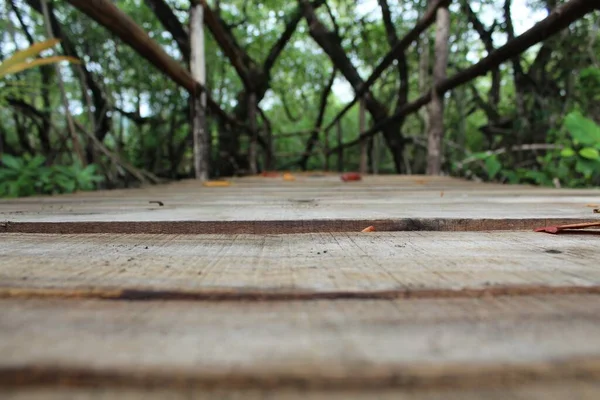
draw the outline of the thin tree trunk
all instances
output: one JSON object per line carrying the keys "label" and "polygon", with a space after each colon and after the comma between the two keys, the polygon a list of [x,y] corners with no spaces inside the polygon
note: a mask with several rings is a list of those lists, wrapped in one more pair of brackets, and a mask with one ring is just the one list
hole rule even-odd
{"label": "thin tree trunk", "polygon": [[[209,175],[209,137],[206,127],[206,91],[201,92],[193,91],[189,93],[192,98],[192,118],[191,125],[194,148],[194,166],[195,178],[201,181],[207,180]],[[204,87],[206,80],[204,39],[203,16],[203,8],[197,0],[192,2],[190,9],[190,68],[191,74],[194,80]]]}
{"label": "thin tree trunk", "polygon": [[[362,174],[366,174],[368,170],[368,139],[366,138],[361,141],[360,146],[360,153],[359,172]],[[366,127],[365,101],[362,98],[360,102],[359,115],[359,135],[365,131]]]}
{"label": "thin tree trunk", "polygon": [[[56,64],[56,76],[64,107],[68,130],[72,140],[73,148],[83,166],[87,165],[82,149],[72,116],[69,109],[69,105],[59,64]],[[54,37],[47,5],[47,0],[42,0],[41,4],[47,33],[47,35],[50,39]]]}
{"label": "thin tree trunk", "polygon": [[435,61],[433,73],[434,86],[432,92],[432,98],[429,111],[430,121],[430,129],[428,135],[428,150],[427,175],[439,175],[441,172],[443,135],[444,135],[444,94],[436,91],[435,86],[446,78],[448,59],[450,16],[449,10],[446,6],[442,6],[437,11],[436,27],[435,50]]}
{"label": "thin tree trunk", "polygon": [[248,113],[249,123],[252,133],[250,139],[249,150],[248,154],[250,170],[250,173],[254,175],[258,173],[257,159],[258,141],[258,134],[256,120],[256,94],[252,91],[248,96]]}
{"label": "thin tree trunk", "polygon": [[338,172],[343,172],[344,169],[343,164],[344,149],[342,146],[342,139],[343,141],[341,123],[339,120],[336,124],[337,143],[338,147],[338,152],[337,156],[338,156],[337,164]]}
{"label": "thin tree trunk", "polygon": [[[424,93],[429,86],[428,78],[430,61],[429,46],[429,38],[426,31],[422,36],[419,45],[420,50],[419,63],[418,83],[419,93]],[[422,133],[424,134],[429,132],[429,124],[427,107],[425,107],[420,109],[418,114],[423,122],[423,129]]]}
{"label": "thin tree trunk", "polygon": [[323,163],[324,163],[323,168],[324,172],[329,170],[329,150],[330,146],[329,141],[329,131],[327,130],[323,132],[324,134],[324,159]]}

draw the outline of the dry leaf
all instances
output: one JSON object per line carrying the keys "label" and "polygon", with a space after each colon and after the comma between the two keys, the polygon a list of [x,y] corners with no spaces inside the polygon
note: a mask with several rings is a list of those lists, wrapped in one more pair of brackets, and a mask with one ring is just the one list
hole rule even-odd
{"label": "dry leaf", "polygon": [[203,186],[210,187],[226,187],[231,185],[232,184],[228,181],[205,181],[204,183],[203,181]]}
{"label": "dry leaf", "polygon": [[287,181],[295,181],[295,177],[291,174],[290,173],[286,173],[283,175],[283,179]]}
{"label": "dry leaf", "polygon": [[375,231],[375,227],[374,226],[370,226],[366,228],[361,231],[362,232],[373,232]]}
{"label": "dry leaf", "polygon": [[444,197],[444,191],[442,191],[441,190],[440,195],[441,198]]}
{"label": "dry leaf", "polygon": [[359,173],[353,172],[349,172],[351,173],[345,173],[341,175],[341,180],[345,182],[350,181],[358,181],[362,179],[361,175]]}
{"label": "dry leaf", "polygon": [[550,226],[537,228],[533,231],[537,232],[543,232],[555,234],[563,231],[577,229],[582,229],[594,227],[600,227],[600,222],[589,222],[585,223],[581,223],[556,226]]}

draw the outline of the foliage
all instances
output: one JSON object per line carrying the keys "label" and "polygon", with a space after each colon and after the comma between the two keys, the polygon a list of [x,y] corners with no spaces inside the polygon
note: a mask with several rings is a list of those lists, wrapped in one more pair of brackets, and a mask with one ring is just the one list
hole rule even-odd
{"label": "foliage", "polygon": [[[498,70],[499,86],[498,99],[493,99],[491,73],[455,89],[445,100],[444,173],[490,181],[576,187],[599,185],[598,146],[590,140],[596,136],[600,113],[600,37],[595,14],[574,23],[559,34],[502,65]],[[112,156],[98,150],[78,127],[88,164],[98,165],[89,175],[109,177],[104,184],[110,187],[129,186],[132,178],[113,161],[119,159],[164,178],[191,177],[192,166],[188,94],[113,35],[66,2],[49,2],[51,16],[55,16],[62,48],[82,62],[78,67],[62,69],[70,109],[77,126],[94,133]],[[10,182],[35,182],[31,190],[11,184],[10,194],[66,192],[95,186],[95,178],[90,185],[67,183],[77,181],[72,175],[84,169],[72,166],[70,176],[37,157],[62,165],[69,165],[74,149],[55,75],[46,63],[56,58],[34,58],[42,53],[31,54],[23,62],[28,68],[0,79],[0,154],[9,154],[23,164],[10,174]],[[291,136],[282,134],[314,129],[320,98],[333,69],[332,57],[312,39],[306,21],[302,18],[268,74],[269,78],[258,122],[264,140],[268,120],[277,156],[274,169],[295,169],[310,135]],[[380,8],[382,1],[356,1],[327,0],[327,6],[319,7],[315,13],[340,44],[363,81],[391,48]],[[261,66],[295,12],[299,2],[272,0],[252,3],[246,0],[208,1],[224,28],[248,65]],[[486,56],[484,41],[463,8],[468,3],[498,49],[508,35],[503,0],[483,0],[477,2],[451,2],[452,17],[448,76]],[[44,20],[29,0],[0,1],[0,60],[6,61],[26,43],[54,45],[58,42],[46,41]],[[211,97],[231,116],[244,108],[244,84],[208,29],[205,38],[207,85]],[[137,23],[166,51],[185,66],[184,56],[174,38],[148,5],[152,1],[120,0],[114,3]],[[427,160],[426,109],[408,116],[396,135],[405,143],[406,171],[424,173]],[[425,87],[429,87],[434,51],[435,26],[430,27],[406,52],[409,99],[417,99],[425,89],[419,85],[421,55],[429,54]],[[427,8],[427,0],[387,1],[396,35],[400,38],[413,27]],[[400,83],[398,63],[388,69],[370,91],[391,115],[397,104]],[[556,2],[539,0],[520,7],[512,16],[517,35],[546,15],[546,10]],[[323,126],[327,126],[354,93],[339,70],[324,116]],[[221,143],[228,126],[211,113],[207,129],[211,132],[213,163],[221,156]],[[341,142],[353,141],[359,133],[357,105],[341,120]],[[188,23],[188,0],[164,0],[184,28]],[[392,155],[381,136],[379,172],[395,173]],[[359,147],[355,146],[344,150],[344,170],[357,170],[359,162]],[[325,137],[322,133],[307,168],[322,169]],[[233,131],[241,159],[248,153],[247,135]],[[328,135],[330,149],[338,144],[335,127]],[[531,150],[513,150],[528,145],[548,146]],[[2,194],[9,195],[8,184],[2,178]],[[330,169],[337,166],[336,154],[330,158]],[[373,116],[367,113],[367,126],[373,125]],[[517,65],[525,76],[516,79]],[[420,46],[428,36],[428,47]],[[43,175],[40,169],[55,171]]]}
{"label": "foliage", "polygon": [[55,56],[36,58],[42,52],[57,45],[61,40],[52,39],[33,44],[27,48],[16,52],[11,56],[0,63],[0,105],[6,97],[14,92],[14,89],[21,89],[17,86],[11,89],[11,83],[6,81],[6,77],[41,66],[52,64],[65,61],[71,63],[79,63],[78,59],[66,56]]}
{"label": "foliage", "polygon": [[77,191],[93,190],[96,184],[103,181],[103,177],[98,175],[96,165],[91,164],[83,168],[77,164],[68,166],[62,165],[45,166],[46,159],[39,155],[32,157],[27,155],[19,158],[4,154],[0,159],[0,197],[19,197],[44,194],[71,193]]}
{"label": "foliage", "polygon": [[563,147],[549,152],[542,156],[538,156],[539,169],[523,168],[510,169],[504,168],[499,156],[488,152],[473,153],[473,158],[483,160],[485,171],[489,179],[493,180],[500,176],[510,183],[531,183],[548,186],[554,186],[559,182],[561,186],[572,187],[583,187],[600,185],[600,125],[582,115],[580,111],[572,111],[564,118],[562,130],[566,134]]}

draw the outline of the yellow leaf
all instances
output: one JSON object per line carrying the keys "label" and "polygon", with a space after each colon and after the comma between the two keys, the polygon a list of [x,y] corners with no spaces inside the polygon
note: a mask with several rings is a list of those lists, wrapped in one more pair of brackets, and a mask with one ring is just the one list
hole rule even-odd
{"label": "yellow leaf", "polygon": [[72,63],[81,63],[78,59],[72,57],[64,56],[51,56],[53,57],[41,58],[37,59],[30,62],[24,62],[13,65],[7,68],[0,68],[0,78],[6,75],[11,74],[18,73],[38,66],[50,64],[65,61]]}
{"label": "yellow leaf", "polygon": [[18,51],[9,58],[0,64],[0,74],[2,74],[4,69],[9,68],[14,65],[22,62],[29,58],[34,57],[43,51],[49,48],[53,47],[61,41],[57,39],[50,39],[42,42],[36,43],[32,45],[26,49]]}
{"label": "yellow leaf", "polygon": [[228,181],[205,181],[204,183],[203,181],[203,186],[210,187],[225,187],[230,186],[231,183]]}
{"label": "yellow leaf", "polygon": [[283,179],[287,181],[295,181],[295,177],[291,174],[290,173],[286,173],[283,175]]}

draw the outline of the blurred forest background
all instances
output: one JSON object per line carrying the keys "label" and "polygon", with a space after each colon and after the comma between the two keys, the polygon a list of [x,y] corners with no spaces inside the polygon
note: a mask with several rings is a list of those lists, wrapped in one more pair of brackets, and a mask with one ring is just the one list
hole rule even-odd
{"label": "blurred forest background", "polygon": [[[0,0],[0,63],[19,51],[49,39],[49,31],[61,42],[39,53],[39,57],[70,56],[81,62],[41,63],[25,70],[0,72],[0,196],[20,196],[133,186],[140,183],[194,177],[189,98],[187,91],[179,87],[116,37],[65,1],[49,1],[46,11],[42,0]],[[253,88],[258,106],[256,121],[259,133],[259,170],[324,170],[326,160],[322,150],[324,143],[336,147],[336,129],[330,130],[327,140],[319,129],[329,124],[392,46],[421,19],[427,7],[426,0],[312,0],[311,16],[295,1],[212,0],[207,2],[240,61],[236,69],[206,27],[206,84],[211,98],[238,121],[248,121],[249,86]],[[479,180],[567,187],[600,186],[600,16],[596,11],[490,73],[445,94],[442,173]],[[538,22],[563,2],[559,0],[464,0],[450,2],[448,77],[466,68]],[[429,89],[435,57],[435,24],[373,85],[364,123],[366,128]],[[428,108],[424,107],[394,124],[393,140],[380,133],[368,141],[370,172],[425,174],[427,167]],[[185,65],[189,61],[188,0],[121,0],[112,2],[136,22],[175,59]],[[206,126],[210,134],[211,177],[249,173],[249,137],[242,131],[226,124],[209,112]],[[344,143],[358,138],[360,127],[358,103],[341,119],[341,133]],[[359,146],[344,150],[343,170],[356,171],[360,165]],[[310,30],[306,18],[317,18],[327,30],[323,37]],[[337,153],[327,159],[330,170],[338,170]],[[272,138],[272,153],[264,157],[266,137]],[[340,61],[339,47],[347,56]],[[360,76],[352,82],[347,78],[353,74]]]}

